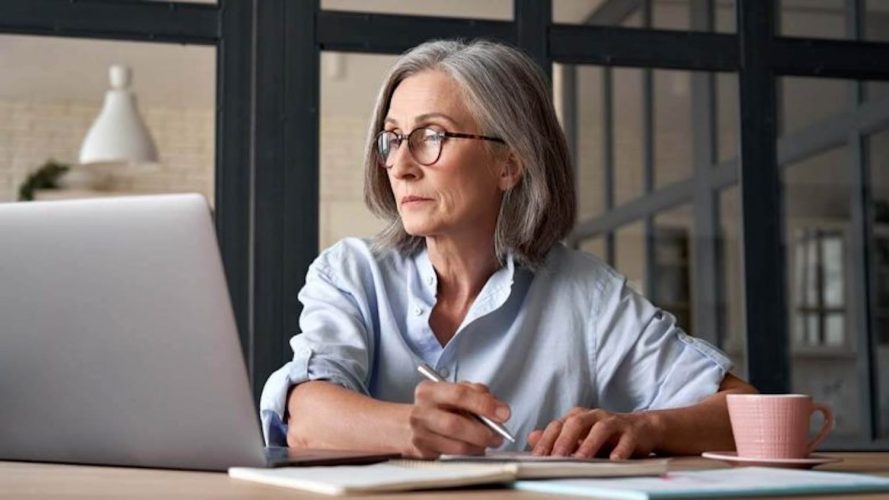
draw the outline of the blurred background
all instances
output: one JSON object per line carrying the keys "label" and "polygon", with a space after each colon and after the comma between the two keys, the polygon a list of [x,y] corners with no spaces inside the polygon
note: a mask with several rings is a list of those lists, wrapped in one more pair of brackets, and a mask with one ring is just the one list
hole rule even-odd
{"label": "blurred background", "polygon": [[[299,306],[294,297],[316,252],[347,236],[372,236],[382,225],[363,206],[362,155],[372,108],[381,81],[401,51],[429,37],[453,36],[498,38],[526,49],[550,74],[554,104],[574,155],[580,218],[568,244],[600,256],[628,277],[630,284],[673,315],[684,329],[721,347],[735,360],[737,373],[767,392],[804,392],[841,410],[827,448],[888,448],[889,416],[889,81],[889,29],[889,0],[785,0],[751,8],[741,0],[673,0],[452,0],[448,1],[326,0],[293,4],[276,0],[183,2],[65,2],[21,0],[0,5],[0,125],[0,202],[16,202],[25,193],[38,200],[192,191],[204,194],[216,210],[221,244],[247,356],[257,388],[287,356],[286,339],[295,332]],[[151,163],[120,158],[102,165],[103,182],[76,174],[94,171],[79,158],[88,129],[102,112],[110,65],[130,67],[137,110],[158,152]]]}

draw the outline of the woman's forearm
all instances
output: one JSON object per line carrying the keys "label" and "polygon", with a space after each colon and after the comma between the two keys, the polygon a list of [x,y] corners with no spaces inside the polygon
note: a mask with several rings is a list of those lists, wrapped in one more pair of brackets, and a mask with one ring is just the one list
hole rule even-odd
{"label": "woman's forearm", "polygon": [[309,381],[296,386],[290,393],[288,399],[288,446],[306,448],[351,449],[374,451],[404,453],[409,449],[409,423],[410,405],[379,401],[325,381]]}
{"label": "woman's forearm", "polygon": [[663,455],[696,455],[705,451],[724,450],[735,450],[735,445],[726,404],[726,394],[756,393],[755,388],[735,377],[729,375],[720,387],[720,391],[697,404],[691,407],[646,412],[660,438],[654,452]]}

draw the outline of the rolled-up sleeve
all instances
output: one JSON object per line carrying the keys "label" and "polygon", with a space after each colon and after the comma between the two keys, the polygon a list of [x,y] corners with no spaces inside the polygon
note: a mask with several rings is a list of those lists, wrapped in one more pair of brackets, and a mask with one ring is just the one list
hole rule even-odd
{"label": "rolled-up sleeve", "polygon": [[357,392],[368,394],[367,383],[373,346],[368,330],[366,299],[361,292],[344,280],[338,278],[327,262],[332,259],[330,255],[322,255],[309,269],[305,284],[298,297],[304,308],[299,322],[302,333],[293,337],[290,342],[293,353],[293,359],[271,375],[264,387],[260,402],[260,412],[264,437],[269,446],[286,446],[287,423],[286,416],[287,396],[291,387],[303,382],[313,380],[325,380]]}
{"label": "rolled-up sleeve", "polygon": [[731,369],[731,362],[723,353],[703,340],[690,337],[677,326],[675,317],[657,307],[627,286],[624,278],[616,277],[603,291],[594,329],[597,345],[596,383],[601,407],[614,411],[635,411],[674,408],[692,405],[717,392],[724,375]]}

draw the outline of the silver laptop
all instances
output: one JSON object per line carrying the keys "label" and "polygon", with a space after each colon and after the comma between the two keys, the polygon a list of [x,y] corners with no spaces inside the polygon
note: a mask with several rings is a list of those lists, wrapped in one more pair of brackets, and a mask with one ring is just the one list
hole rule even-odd
{"label": "silver laptop", "polygon": [[264,448],[227,290],[210,211],[203,196],[192,194],[106,199],[0,204],[0,460],[44,461],[224,471],[229,466],[322,465],[376,463],[398,455],[363,451]]}
{"label": "silver laptop", "polygon": [[265,465],[260,431],[236,329],[208,205],[201,195],[165,195],[127,198],[0,204],[0,459],[48,461],[218,470],[235,465]]}

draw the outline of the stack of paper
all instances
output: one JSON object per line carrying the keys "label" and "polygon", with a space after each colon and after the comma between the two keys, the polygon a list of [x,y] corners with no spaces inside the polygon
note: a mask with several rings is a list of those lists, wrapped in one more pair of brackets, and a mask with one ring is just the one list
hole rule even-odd
{"label": "stack of paper", "polygon": [[572,457],[546,456],[538,456],[525,452],[490,452],[482,456],[458,455],[443,455],[440,460],[447,463],[514,464],[517,468],[517,479],[565,478],[584,477],[589,478],[606,477],[655,476],[668,472],[668,459],[611,460],[602,458],[581,459]]}
{"label": "stack of paper", "polygon": [[510,482],[515,479],[516,467],[511,465],[478,465],[472,466],[396,460],[391,462],[364,466],[310,467],[287,467],[272,469],[236,467],[228,469],[229,475],[235,478],[332,495],[339,495],[403,491],[419,489],[441,488]]}
{"label": "stack of paper", "polygon": [[313,467],[289,467],[274,469],[250,468],[231,468],[228,473],[231,477],[332,495],[380,492],[390,492],[420,489],[441,488],[510,482],[522,478],[585,477],[603,477],[653,475],[665,473],[667,469],[667,460],[638,460],[618,461],[598,460],[534,459],[519,460],[514,457],[510,458],[489,456],[486,463],[480,463],[478,456],[471,461],[466,457],[450,457],[442,461],[428,461],[396,460],[385,463],[363,466]]}
{"label": "stack of paper", "polygon": [[751,496],[876,492],[889,491],[889,478],[857,474],[755,467],[694,471],[672,472],[659,477],[600,479],[583,479],[532,481],[519,481],[513,484],[516,489],[555,494],[566,494],[586,496],[600,496],[608,498],[642,500],[666,498],[705,498]]}

